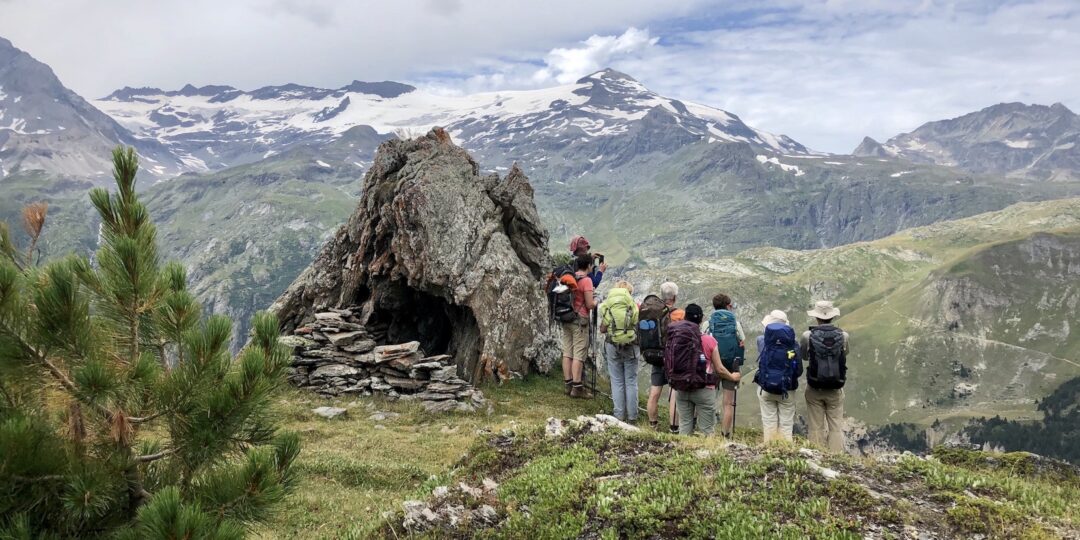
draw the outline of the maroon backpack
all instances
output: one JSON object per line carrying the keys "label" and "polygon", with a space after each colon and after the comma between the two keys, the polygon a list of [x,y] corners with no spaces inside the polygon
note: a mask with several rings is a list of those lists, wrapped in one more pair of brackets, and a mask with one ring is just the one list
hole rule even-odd
{"label": "maroon backpack", "polygon": [[665,374],[671,387],[678,391],[691,391],[701,389],[707,386],[716,384],[716,376],[707,372],[708,359],[705,358],[701,342],[701,334],[699,325],[685,320],[672,323],[667,327],[664,355]]}

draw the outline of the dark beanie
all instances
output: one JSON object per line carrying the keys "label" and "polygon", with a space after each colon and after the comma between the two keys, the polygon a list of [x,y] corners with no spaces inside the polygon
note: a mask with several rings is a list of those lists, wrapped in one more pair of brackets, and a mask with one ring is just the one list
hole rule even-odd
{"label": "dark beanie", "polygon": [[685,319],[696,324],[701,324],[704,316],[702,308],[699,305],[691,303],[685,307]]}

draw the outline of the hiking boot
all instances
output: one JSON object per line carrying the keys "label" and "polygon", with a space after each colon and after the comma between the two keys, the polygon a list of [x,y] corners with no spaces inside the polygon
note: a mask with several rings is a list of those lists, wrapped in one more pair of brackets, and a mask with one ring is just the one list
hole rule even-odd
{"label": "hiking boot", "polygon": [[657,421],[650,420],[649,422],[649,426],[652,430],[656,431],[660,431],[659,422]]}
{"label": "hiking boot", "polygon": [[571,396],[572,386],[572,381],[564,381],[565,387],[565,394],[569,396],[570,394]]}
{"label": "hiking boot", "polygon": [[582,385],[573,385],[570,395],[572,398],[587,399],[591,399],[593,396],[591,392]]}

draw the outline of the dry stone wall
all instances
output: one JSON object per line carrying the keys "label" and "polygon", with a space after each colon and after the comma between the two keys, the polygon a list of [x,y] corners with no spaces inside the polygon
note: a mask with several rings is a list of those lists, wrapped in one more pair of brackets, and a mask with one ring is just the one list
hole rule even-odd
{"label": "dry stone wall", "polygon": [[293,330],[292,334],[281,338],[281,342],[292,348],[293,354],[288,378],[292,384],[327,396],[382,395],[393,399],[418,400],[428,412],[471,412],[488,407],[481,391],[459,377],[454,359],[448,355],[427,356],[416,341],[400,344],[377,346],[352,309],[334,309],[318,313]]}

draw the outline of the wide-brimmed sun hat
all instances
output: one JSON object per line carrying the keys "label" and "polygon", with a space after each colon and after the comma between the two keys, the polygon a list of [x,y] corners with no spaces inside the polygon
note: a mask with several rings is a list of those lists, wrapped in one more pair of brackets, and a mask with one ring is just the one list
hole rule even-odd
{"label": "wide-brimmed sun hat", "polygon": [[787,316],[785,312],[780,310],[772,310],[762,321],[762,326],[768,326],[769,324],[778,323],[789,324]]}
{"label": "wide-brimmed sun hat", "polygon": [[811,317],[823,320],[827,320],[835,318],[840,315],[840,310],[834,306],[831,301],[822,300],[815,303],[814,309],[807,311],[807,315]]}

